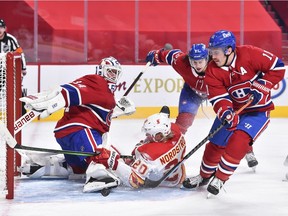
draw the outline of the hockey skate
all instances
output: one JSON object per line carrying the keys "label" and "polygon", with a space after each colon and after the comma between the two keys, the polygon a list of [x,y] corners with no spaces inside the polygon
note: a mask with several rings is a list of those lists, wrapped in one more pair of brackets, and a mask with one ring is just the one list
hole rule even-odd
{"label": "hockey skate", "polygon": [[255,156],[253,151],[248,152],[245,156],[246,162],[247,160],[248,167],[253,169],[254,172],[256,169],[257,164],[258,166],[258,162]]}
{"label": "hockey skate", "polygon": [[211,194],[216,195],[219,193],[225,182],[226,181],[223,181],[216,177],[214,177],[210,183],[207,188],[208,193],[209,192],[207,196],[207,198],[209,198]]}
{"label": "hockey skate", "polygon": [[182,188],[193,189],[193,188],[197,188],[201,186],[207,185],[208,184],[211,177],[209,178],[202,178],[202,177],[199,173],[199,175],[193,177],[187,178],[183,181],[182,186]]}
{"label": "hockey skate", "polygon": [[108,196],[110,192],[110,189],[115,188],[119,185],[120,185],[120,179],[118,178],[108,170],[103,166],[105,165],[94,163],[96,162],[91,162],[86,172],[86,182],[84,186],[83,191],[84,193],[99,192],[104,196]]}

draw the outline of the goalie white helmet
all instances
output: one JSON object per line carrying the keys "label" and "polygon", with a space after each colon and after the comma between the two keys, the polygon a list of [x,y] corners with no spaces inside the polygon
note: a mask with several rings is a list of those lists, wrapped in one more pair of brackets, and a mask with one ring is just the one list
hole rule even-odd
{"label": "goalie white helmet", "polygon": [[161,142],[164,138],[170,134],[171,130],[171,123],[167,114],[165,113],[158,113],[148,117],[144,122],[142,129],[142,130],[146,135],[148,139],[152,139],[155,142]]}
{"label": "goalie white helmet", "polygon": [[110,57],[102,59],[99,65],[96,66],[96,74],[97,74],[105,78],[106,80],[116,84],[120,78],[122,73],[122,69],[120,63],[115,58],[110,56]]}

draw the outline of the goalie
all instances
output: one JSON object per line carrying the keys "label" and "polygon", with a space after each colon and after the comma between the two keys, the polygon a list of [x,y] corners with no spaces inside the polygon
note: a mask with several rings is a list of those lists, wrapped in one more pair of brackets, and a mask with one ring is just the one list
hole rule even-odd
{"label": "goalie", "polygon": [[[120,64],[114,57],[109,57],[101,60],[100,64],[96,66],[96,74],[92,74],[81,77],[70,83],[64,84],[56,89],[20,98],[21,101],[24,102],[27,109],[33,109],[41,112],[40,118],[44,118],[61,109],[65,108],[64,116],[58,121],[54,130],[55,138],[63,150],[81,151],[90,152],[97,152],[102,146],[103,140],[102,135],[109,131],[111,119],[123,115],[132,115],[135,111],[135,107],[133,102],[124,96],[116,103],[114,96],[114,92],[116,89],[116,85],[122,73],[122,69]],[[84,174],[90,162],[86,156],[64,155],[66,161],[70,166],[75,174]],[[113,179],[113,185],[117,186],[119,181]]]}

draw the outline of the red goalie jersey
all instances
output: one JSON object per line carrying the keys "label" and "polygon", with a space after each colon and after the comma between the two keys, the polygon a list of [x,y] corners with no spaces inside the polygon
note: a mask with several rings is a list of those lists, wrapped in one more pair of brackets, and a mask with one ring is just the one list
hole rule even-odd
{"label": "red goalie jersey", "polygon": [[102,77],[98,75],[94,74],[84,76],[68,84],[62,85],[62,92],[61,92],[65,99],[66,103],[66,109],[62,118],[58,122],[54,131],[56,138],[63,137],[74,132],[84,128],[91,128],[96,130],[102,133],[109,131],[111,120],[111,116],[116,103],[114,98],[114,94],[109,88],[109,83]]}
{"label": "red goalie jersey", "polygon": [[[115,170],[116,174],[120,177],[124,184],[136,188],[141,187],[144,183],[145,178],[156,180],[160,179],[163,175],[167,172],[181,160],[182,160],[185,155],[186,143],[184,137],[181,133],[178,126],[172,122],[171,129],[173,136],[165,142],[148,142],[136,147],[134,151],[135,153],[135,159],[133,163],[129,166],[120,160],[117,169]],[[159,186],[174,187],[180,184],[184,179],[186,175],[185,170],[184,163],[164,181]]]}

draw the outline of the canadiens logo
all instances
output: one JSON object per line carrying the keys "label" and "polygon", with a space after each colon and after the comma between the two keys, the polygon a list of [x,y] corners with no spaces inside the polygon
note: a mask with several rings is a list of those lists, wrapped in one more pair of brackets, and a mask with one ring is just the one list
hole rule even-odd
{"label": "canadiens logo", "polygon": [[[242,83],[234,86],[228,89],[228,91],[235,101],[239,102],[240,103],[248,101],[248,100],[250,96],[250,82],[245,82],[247,83]],[[271,91],[271,98],[273,99],[278,97],[285,92],[286,86],[286,82],[284,78],[283,80],[276,85],[275,85]]]}
{"label": "canadiens logo", "polygon": [[249,82],[244,82],[246,83],[241,83],[237,85],[235,85],[228,89],[228,91],[233,98],[233,99],[239,103],[243,103],[249,100],[250,94],[250,89],[251,83]]}

